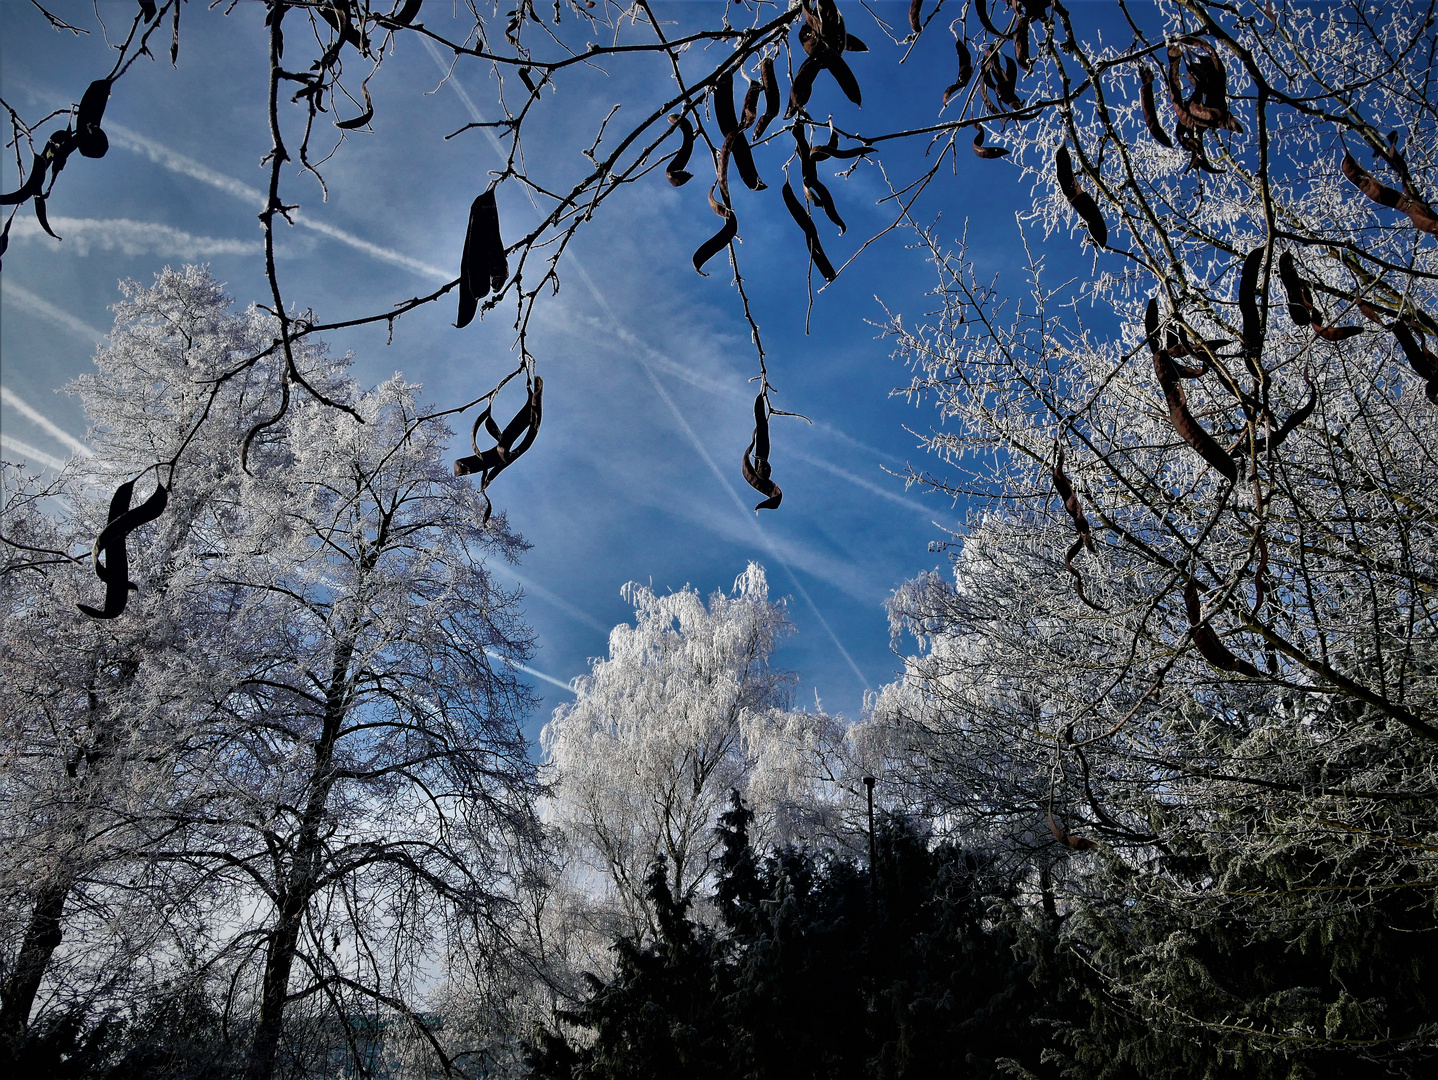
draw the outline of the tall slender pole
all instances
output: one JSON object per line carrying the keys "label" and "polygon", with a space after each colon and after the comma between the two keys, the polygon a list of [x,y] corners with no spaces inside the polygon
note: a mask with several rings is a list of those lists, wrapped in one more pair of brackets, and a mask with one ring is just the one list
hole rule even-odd
{"label": "tall slender pole", "polygon": [[867,790],[868,834],[870,861],[870,888],[871,908],[877,913],[877,864],[873,801],[876,778],[872,776],[864,776],[863,781]]}

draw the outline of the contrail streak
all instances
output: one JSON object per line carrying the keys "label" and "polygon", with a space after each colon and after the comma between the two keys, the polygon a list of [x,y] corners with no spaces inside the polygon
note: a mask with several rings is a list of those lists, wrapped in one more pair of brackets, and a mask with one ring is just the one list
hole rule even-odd
{"label": "contrail streak", "polygon": [[514,669],[551,684],[572,694],[576,694],[574,688],[568,684],[554,677],[539,671],[533,668],[504,657],[495,651],[486,648],[484,653],[492,659],[499,661]]}
{"label": "contrail streak", "polygon": [[925,517],[933,517],[933,512],[929,507],[845,470],[827,461],[797,449],[791,449],[788,453],[793,457],[824,470],[846,481]]}
{"label": "contrail streak", "polygon": [[0,400],[14,408],[22,415],[82,456],[92,456],[94,452],[86,443],[70,434],[23,400],[8,387],[0,385]]}
{"label": "contrail streak", "polygon": [[65,469],[66,462],[11,436],[0,433],[0,447],[22,455],[57,471]]}
{"label": "contrail streak", "polygon": [[[140,154],[170,171],[198,180],[262,210],[266,203],[266,196],[261,190],[215,171],[192,159],[122,126],[107,123],[106,129],[115,143],[123,148]],[[295,225],[305,228],[370,255],[378,260],[407,269],[422,276],[444,283],[454,280],[455,275],[444,269],[370,242],[344,230],[312,218],[298,211],[291,211],[289,216]]]}
{"label": "contrail streak", "polygon": [[7,279],[0,291],[5,298],[17,301],[23,308],[84,340],[92,346],[106,337],[107,332],[93,327],[22,286]]}

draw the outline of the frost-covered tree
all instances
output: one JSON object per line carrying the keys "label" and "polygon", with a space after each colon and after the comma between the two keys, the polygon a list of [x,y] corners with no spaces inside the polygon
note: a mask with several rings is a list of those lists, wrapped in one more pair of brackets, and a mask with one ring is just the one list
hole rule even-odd
{"label": "frost-covered tree", "polygon": [[[495,962],[522,868],[536,856],[535,778],[518,725],[530,702],[507,666],[490,663],[490,651],[521,660],[531,645],[513,596],[494,585],[483,560],[514,557],[524,544],[441,459],[449,433],[400,379],[363,393],[316,347],[283,356],[264,312],[235,313],[206,273],[190,268],[132,292],[96,374],[79,385],[92,421],[94,495],[74,512],[83,533],[94,536],[112,483],[154,470],[175,494],[165,514],[135,537],[138,590],[119,618],[94,622],[76,612],[77,632],[128,642],[134,671],[123,716],[130,727],[164,726],[168,741],[152,763],[163,775],[161,796],[132,811],[148,846],[132,852],[132,862],[205,887],[164,897],[166,910],[186,924],[174,944],[191,970],[223,988],[221,1014],[252,1078],[358,1046],[349,1025],[357,1015],[408,1027],[445,1060],[451,1052],[417,1014],[437,974]],[[255,438],[244,471],[235,434],[264,414],[256,380],[279,379],[290,362],[349,411],[298,406]],[[87,559],[69,558],[65,544],[19,540],[6,524],[17,569],[40,574],[47,559],[73,578],[72,591],[100,591]],[[11,604],[9,616],[67,620],[52,604],[69,596],[53,589],[48,603]],[[138,634],[162,613],[175,640],[164,650]],[[22,819],[39,800],[18,788],[8,808]],[[259,351],[269,363],[235,363]],[[24,695],[25,687],[7,679],[6,692]]]}
{"label": "frost-covered tree", "polygon": [[[938,316],[926,324],[890,326],[914,376],[907,393],[934,401],[944,422],[925,442],[952,471],[915,480],[979,499],[956,544],[953,579],[930,575],[899,591],[891,613],[921,643],[902,680],[879,696],[873,740],[894,762],[886,781],[932,803],[948,824],[1010,851],[1016,872],[1030,874],[1054,921],[1083,910],[1065,929],[1067,945],[1100,980],[1113,1011],[1181,1037],[1234,1068],[1255,1051],[1281,1072],[1300,1057],[1408,1069],[1434,1046],[1415,943],[1429,933],[1438,782],[1438,565],[1432,493],[1438,489],[1434,263],[1435,107],[1427,86],[1436,30],[1427,6],[1338,4],[1309,8],[1182,3],[1145,12],[1122,37],[1083,38],[1056,3],[1023,86],[1029,101],[1060,101],[1004,133],[1010,161],[1036,189],[1020,227],[1031,254],[1027,295],[1013,300],[965,255],[925,233],[940,275]],[[1092,245],[1092,273],[1059,283],[1035,248],[1077,235]],[[1161,1075],[1140,1041],[1117,1040],[1124,1055]],[[1274,958],[1321,954],[1317,975]]]}
{"label": "frost-covered tree", "polygon": [[655,854],[665,856],[673,895],[690,902],[710,873],[717,819],[734,790],[754,799],[771,839],[788,839],[823,800],[824,772],[842,735],[830,717],[788,711],[793,675],[770,667],[775,642],[790,628],[783,601],[770,601],[764,569],[752,562],[729,594],[717,590],[707,601],[689,587],[663,596],[637,584],[626,585],[625,596],[635,607],[635,625],[620,625],[611,632],[608,658],[594,661],[591,674],[576,682],[577,700],[558,709],[543,733],[543,745],[557,785],[551,810],[574,861],[567,873],[580,894],[602,899],[602,908],[620,916],[619,923],[602,926],[605,932],[655,933],[657,925],[645,882]]}

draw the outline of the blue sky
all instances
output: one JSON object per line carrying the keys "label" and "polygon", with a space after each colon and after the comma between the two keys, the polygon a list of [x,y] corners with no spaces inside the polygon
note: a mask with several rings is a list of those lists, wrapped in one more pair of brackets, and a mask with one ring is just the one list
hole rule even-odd
{"label": "blue sky", "polygon": [[[755,152],[770,190],[754,193],[732,184],[742,240],[740,260],[765,339],[777,406],[810,415],[815,423],[776,420],[772,459],[784,506],[756,517],[738,465],[752,425],[750,377],[758,370],[727,267],[715,258],[707,278],[693,273],[689,255],[719,222],[706,208],[703,148],[696,148],[693,182],[676,191],[657,172],[612,198],[582,231],[561,266],[562,290],[541,307],[530,343],[546,382],[544,430],[530,455],[496,481],[490,494],[534,547],[517,572],[540,644],[532,669],[566,682],[605,652],[607,629],[629,615],[619,589],[632,579],[663,589],[728,587],[751,558],[767,566],[773,594],[788,596],[797,631],[776,660],[801,675],[797,700],[851,717],[896,668],[882,601],[899,582],[943,563],[928,545],[962,520],[964,508],[905,487],[884,469],[935,468],[905,427],[928,430],[935,413],[888,394],[908,377],[877,330],[886,305],[914,325],[932,305],[933,272],[902,231],[883,238],[816,299],[807,336],[804,244],[778,196],[788,139]],[[104,118],[113,149],[102,161],[72,157],[48,205],[60,242],[36,234],[28,206],[17,217],[0,282],[0,422],[7,458],[23,457],[22,446],[62,459],[85,432],[77,403],[55,390],[88,367],[122,277],[147,283],[163,265],[205,261],[239,304],[266,299],[256,193],[266,184],[265,45],[258,6],[241,2],[229,16],[193,3],[183,10],[179,67],[141,60],[117,86]],[[372,131],[352,134],[324,167],[329,202],[311,178],[287,174],[286,201],[300,203],[300,224],[283,235],[279,273],[289,298],[327,320],[376,311],[455,276],[468,206],[500,159],[480,130],[445,139],[473,117],[498,112],[487,70],[471,63],[446,87],[433,54],[405,37],[371,84],[377,108]],[[499,311],[458,331],[450,298],[400,320],[388,345],[382,329],[331,337],[334,351],[354,350],[358,377],[372,383],[400,370],[446,406],[476,397],[512,366],[512,320]],[[955,67],[952,36],[935,21],[906,61],[859,5],[844,5],[851,27],[873,51],[850,59],[866,95],[858,111],[822,76],[809,109],[860,131],[933,122]],[[52,30],[29,3],[0,2],[0,94],[27,117],[70,103],[109,66],[90,3],[48,5],[96,32],[79,39]],[[553,179],[578,175],[596,123],[617,100],[626,102],[614,124],[670,92],[661,64],[617,63],[576,75],[543,101],[525,131],[532,173]],[[1015,272],[1016,213],[1029,193],[1012,168],[965,154],[927,193],[917,215],[956,237],[969,221],[971,252],[986,271]],[[888,221],[878,170],[869,165],[833,181],[820,169],[850,227],[843,238],[821,220],[823,243],[836,265]],[[497,192],[506,240],[525,229],[535,213],[512,183]],[[662,18],[713,18],[722,2],[657,5]],[[884,151],[893,176],[916,167],[922,144]],[[540,682],[545,702],[531,724],[535,733],[566,691]],[[115,30],[134,8],[117,0],[97,5]],[[1077,240],[1056,236],[1053,257],[1079,264]],[[897,27],[905,26],[907,4],[869,5]],[[4,186],[19,186],[7,163]]]}

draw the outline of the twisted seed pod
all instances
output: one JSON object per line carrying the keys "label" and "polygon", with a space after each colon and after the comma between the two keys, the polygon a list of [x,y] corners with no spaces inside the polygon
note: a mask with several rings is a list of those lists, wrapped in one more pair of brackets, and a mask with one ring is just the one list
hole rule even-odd
{"label": "twisted seed pod", "polygon": [[987,147],[983,146],[986,135],[985,131],[981,124],[976,124],[977,132],[973,141],[973,148],[975,155],[983,159],[996,159],[1006,156],[1009,152],[1008,148],[994,147]]}
{"label": "twisted seed pod", "polygon": [[1100,247],[1106,247],[1108,236],[1106,223],[1092,197],[1078,186],[1073,171],[1071,159],[1066,147],[1060,147],[1056,154],[1055,161],[1057,182],[1066,199],[1084,222],[1093,241]]}
{"label": "twisted seed pod", "polygon": [[140,527],[158,518],[167,507],[169,491],[159,482],[155,492],[138,508],[129,508],[135,482],[126,482],[117,489],[111,500],[107,523],[95,540],[92,550],[92,564],[96,574],[106,585],[106,595],[103,608],[99,609],[83,604],[77,605],[82,612],[94,618],[105,619],[117,618],[125,610],[129,592],[139,588],[128,578],[128,557],[126,542],[128,535]]}
{"label": "twisted seed pod", "polygon": [[715,188],[711,188],[708,197],[709,204],[712,211],[726,220],[717,233],[702,244],[695,252],[692,261],[696,272],[707,277],[701,267],[717,253],[727,247],[737,234],[737,219],[732,209],[716,200],[714,196]]}
{"label": "twisted seed pod", "polygon": [[1346,152],[1341,164],[1343,174],[1371,200],[1390,209],[1396,209],[1406,214],[1418,230],[1438,235],[1438,217],[1430,207],[1420,200],[1382,184],[1362,167]]}
{"label": "twisted seed pod", "polygon": [[1190,579],[1184,586],[1184,597],[1186,612],[1190,625],[1190,635],[1196,648],[1208,663],[1221,670],[1232,672],[1251,678],[1262,678],[1261,674],[1252,664],[1231,652],[1222,642],[1206,621],[1200,621],[1201,612],[1196,583]]}
{"label": "twisted seed pod", "polygon": [[777,509],[782,501],[782,490],[771,480],[771,467],[768,460],[770,448],[766,395],[762,392],[756,397],[754,405],[755,429],[742,460],[742,473],[747,483],[766,498],[755,506],[755,512],[761,509]]}
{"label": "twisted seed pod", "polygon": [[684,170],[693,151],[695,131],[687,117],[680,115],[669,115],[668,122],[672,125],[677,126],[681,133],[681,146],[666,168],[666,178],[672,186],[678,187],[692,179],[692,174]]}
{"label": "twisted seed pod", "polygon": [[827,281],[833,281],[837,275],[833,267],[822,248],[818,234],[810,215],[794,193],[790,184],[786,181],[782,190],[784,201],[792,217],[804,233],[813,264]]}

